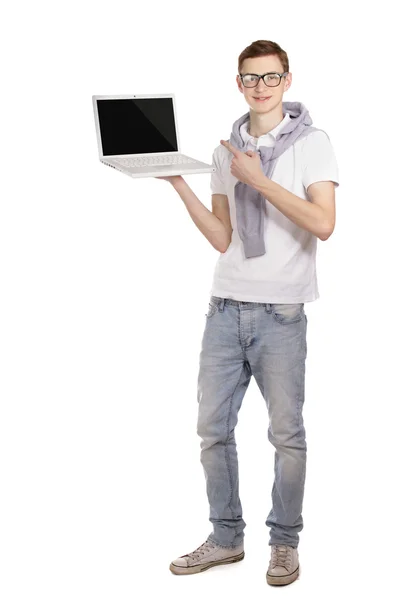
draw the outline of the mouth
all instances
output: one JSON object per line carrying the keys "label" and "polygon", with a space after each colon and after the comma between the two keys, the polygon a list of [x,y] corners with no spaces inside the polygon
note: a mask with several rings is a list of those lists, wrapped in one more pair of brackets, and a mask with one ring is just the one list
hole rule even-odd
{"label": "mouth", "polygon": [[254,97],[254,99],[258,102],[262,102],[260,103],[268,101],[271,97]]}

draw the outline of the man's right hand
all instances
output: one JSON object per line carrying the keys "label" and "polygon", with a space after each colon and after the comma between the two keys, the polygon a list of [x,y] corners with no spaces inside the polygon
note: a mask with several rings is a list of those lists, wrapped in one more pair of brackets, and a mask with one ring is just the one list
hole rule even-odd
{"label": "man's right hand", "polygon": [[183,179],[181,175],[176,175],[178,176],[160,176],[154,177],[158,179],[163,179],[173,184],[182,179]]}

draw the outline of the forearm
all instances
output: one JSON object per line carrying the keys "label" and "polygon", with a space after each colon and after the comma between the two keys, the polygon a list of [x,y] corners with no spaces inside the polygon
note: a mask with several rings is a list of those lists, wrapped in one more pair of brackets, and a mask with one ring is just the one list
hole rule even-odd
{"label": "forearm", "polygon": [[202,204],[185,180],[182,178],[171,183],[180,196],[184,203],[194,223],[215,249],[224,253],[226,248],[229,244],[228,233],[222,221]]}
{"label": "forearm", "polygon": [[326,227],[323,210],[319,206],[308,201],[294,194],[270,179],[265,177],[259,179],[253,187],[274,206],[295,224],[304,229],[310,232],[319,238],[323,239],[326,231]]}

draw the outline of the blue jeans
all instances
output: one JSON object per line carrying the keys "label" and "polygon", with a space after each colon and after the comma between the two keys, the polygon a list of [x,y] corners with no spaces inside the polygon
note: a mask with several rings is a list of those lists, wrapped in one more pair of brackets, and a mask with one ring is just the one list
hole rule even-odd
{"label": "blue jeans", "polygon": [[306,470],[306,443],[302,412],[304,402],[307,318],[304,311],[304,303],[290,304],[276,304],[239,301],[211,296],[201,347],[198,383],[198,410],[197,433],[201,439],[201,462],[204,470],[210,511],[209,519],[214,527],[208,538],[220,546],[232,548],[243,542],[245,525],[239,496],[238,463],[234,431],[238,420],[238,412],[252,375],[255,379],[268,408],[269,421],[268,438],[275,448],[275,476],[272,492],[272,508],[265,523],[270,529],[270,544],[285,544],[297,548],[299,540],[299,533],[303,528],[302,509]]}

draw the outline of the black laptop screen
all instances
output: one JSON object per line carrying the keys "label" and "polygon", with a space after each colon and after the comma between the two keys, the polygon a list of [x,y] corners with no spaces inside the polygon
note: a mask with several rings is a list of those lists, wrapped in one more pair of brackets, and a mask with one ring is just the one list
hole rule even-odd
{"label": "black laptop screen", "polygon": [[167,97],[163,98],[121,99],[97,99],[97,106],[103,155],[138,154],[164,152],[172,152],[178,150],[172,98]]}

